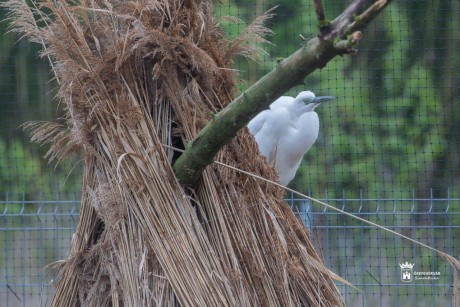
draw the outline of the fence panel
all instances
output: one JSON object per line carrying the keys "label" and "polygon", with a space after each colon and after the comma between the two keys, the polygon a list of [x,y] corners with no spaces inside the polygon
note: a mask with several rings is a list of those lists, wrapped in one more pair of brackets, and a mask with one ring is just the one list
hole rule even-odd
{"label": "fence panel", "polygon": [[[309,228],[314,241],[328,268],[350,282],[355,287],[336,283],[348,306],[453,306],[453,271],[445,260],[432,251],[389,233],[306,200],[293,198],[292,194],[286,201]],[[67,256],[78,219],[79,201],[11,201],[5,200],[0,203],[0,245],[4,250],[0,255],[0,300],[8,306],[48,306],[54,289],[52,284],[56,277],[51,268],[44,270],[46,266]],[[452,255],[460,255],[460,240],[456,239],[460,234],[460,198],[429,199],[411,198],[404,199],[380,198],[346,198],[345,193],[343,198],[329,199],[325,196],[322,200],[337,208],[374,222]],[[403,281],[400,264],[413,264],[410,281]]]}

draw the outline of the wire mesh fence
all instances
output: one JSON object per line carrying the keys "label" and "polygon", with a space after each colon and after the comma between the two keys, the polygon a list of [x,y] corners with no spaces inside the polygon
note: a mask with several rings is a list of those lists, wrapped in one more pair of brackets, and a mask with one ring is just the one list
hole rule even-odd
{"label": "wire mesh fence", "polygon": [[[291,197],[286,200],[311,231],[314,241],[328,268],[353,284],[353,287],[337,282],[337,286],[348,306],[453,306],[453,287],[458,286],[453,284],[453,271],[447,262],[432,251],[363,223],[312,203],[308,200]],[[78,219],[79,200],[31,201],[14,201],[2,200],[0,204],[0,244],[3,250],[0,254],[0,299],[5,306],[48,306],[54,290],[53,283],[55,279],[52,268],[45,269],[46,266],[67,256]],[[460,198],[429,198],[423,199],[415,197],[405,199],[393,198],[347,198],[345,192],[342,198],[322,198],[326,203],[406,235],[449,254],[459,256],[460,250]],[[401,264],[412,264],[410,280],[403,280]]]}
{"label": "wire mesh fence", "polygon": [[[348,306],[448,306],[453,305],[452,291],[454,286],[452,270],[448,264],[434,252],[381,230],[325,208],[320,208],[308,201],[291,198],[290,203],[294,210],[298,210],[299,217],[309,226],[328,267],[352,283],[357,289],[340,284],[339,288]],[[371,198],[360,197],[348,199],[345,192],[340,198],[324,198],[324,201],[340,209],[378,224],[450,254],[460,256],[460,242],[455,239],[460,230],[460,214],[458,207],[460,199],[447,197],[443,199],[427,198],[418,198],[414,196],[406,199],[381,197]],[[407,281],[403,280],[401,264],[413,264],[412,270],[418,274]]]}
{"label": "wire mesh fence", "polygon": [[[294,96],[300,91],[309,89],[320,95],[334,95],[336,100],[318,109],[321,125],[319,139],[306,156],[291,186],[300,191],[310,190],[312,195],[336,207],[387,227],[457,257],[460,253],[460,122],[460,35],[460,2],[456,0],[422,0],[418,1],[394,1],[364,32],[358,56],[338,58],[285,94]],[[30,44],[7,31],[8,22],[0,22],[0,209],[0,306],[46,306],[54,289],[50,282],[56,277],[45,266],[67,255],[78,218],[82,165],[79,159],[49,166],[43,158],[48,148],[32,144],[20,125],[29,120],[53,120],[61,117],[63,111],[54,97],[55,85],[47,61],[38,58],[39,46]],[[287,200],[309,228],[328,268],[353,284],[356,288],[337,284],[348,306],[450,306],[454,304],[452,292],[455,287],[449,265],[433,252],[331,210],[291,196]],[[278,62],[300,47],[304,40],[317,35],[317,23],[312,0],[251,1],[229,0],[215,3],[215,15],[220,16],[232,15],[240,18],[239,23],[223,18],[219,21],[229,36],[236,36],[259,15],[279,4],[267,26],[275,32],[268,39],[274,44],[263,46],[266,51],[257,63],[236,58],[235,68],[239,70],[240,90],[244,89],[276,66]],[[327,18],[332,19],[346,7],[346,1],[324,1]],[[403,273],[408,273],[411,264],[412,281],[403,280]],[[0,8],[0,21],[6,19],[6,8]],[[404,270],[399,266],[408,263]]]}
{"label": "wire mesh fence", "polygon": [[46,266],[65,257],[69,252],[72,235],[74,234],[79,216],[79,201],[60,200],[50,201],[43,200],[31,201],[24,200],[20,201],[9,201],[7,196],[4,201],[0,201],[0,245],[2,249],[0,253],[0,278],[1,290],[0,299],[3,306],[46,306],[49,295],[53,290],[51,283],[54,276],[47,273]]}

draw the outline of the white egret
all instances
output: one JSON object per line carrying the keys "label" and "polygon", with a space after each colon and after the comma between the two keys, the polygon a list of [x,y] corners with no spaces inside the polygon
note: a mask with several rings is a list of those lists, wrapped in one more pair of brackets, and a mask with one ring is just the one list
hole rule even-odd
{"label": "white egret", "polygon": [[318,115],[314,110],[322,103],[336,98],[329,96],[321,96],[317,97],[310,91],[302,91],[295,98],[287,96],[283,96],[279,98],[271,104],[269,109],[263,111],[251,120],[248,125],[249,130],[254,136],[259,147],[259,151],[266,158],[269,163],[274,163],[278,174],[280,183],[286,185],[294,178],[303,157],[315,142],[318,136],[319,128],[319,119]]}

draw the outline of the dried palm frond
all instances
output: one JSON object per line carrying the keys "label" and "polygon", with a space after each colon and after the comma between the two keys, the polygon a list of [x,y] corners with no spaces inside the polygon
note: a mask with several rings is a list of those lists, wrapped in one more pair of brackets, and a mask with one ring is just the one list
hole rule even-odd
{"label": "dried palm frond", "polygon": [[[172,145],[192,140],[211,118],[211,113],[219,110],[232,100],[235,92],[234,70],[228,69],[233,55],[240,54],[252,57],[255,49],[250,42],[263,42],[268,31],[262,24],[269,15],[262,16],[236,40],[230,42],[221,31],[212,15],[212,3],[208,1],[170,0],[108,1],[102,0],[68,2],[47,0],[40,2],[39,9],[30,11],[20,0],[10,0],[4,5],[13,7],[12,17],[18,29],[45,45],[43,55],[50,58],[59,83],[58,97],[66,107],[64,124],[31,124],[27,127],[35,130],[33,140],[52,143],[48,158],[55,159],[78,150],[84,162],[84,174],[80,219],[68,259],[58,264],[60,279],[53,302],[53,306],[173,306],[177,305],[210,306],[339,306],[343,304],[328,271],[313,248],[307,230],[283,201],[283,189],[219,165],[209,165],[194,190],[184,190],[175,177],[171,167]],[[275,171],[258,154],[257,145],[247,130],[243,130],[217,155],[217,161],[275,181]],[[27,25],[34,25],[33,16],[39,18],[36,28]]]}

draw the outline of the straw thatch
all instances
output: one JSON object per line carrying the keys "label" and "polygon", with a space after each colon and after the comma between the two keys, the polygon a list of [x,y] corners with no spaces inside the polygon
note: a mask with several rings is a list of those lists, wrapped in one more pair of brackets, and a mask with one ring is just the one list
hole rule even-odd
{"label": "straw thatch", "polygon": [[[59,265],[60,278],[53,306],[172,306],[176,305],[211,306],[342,306],[342,302],[328,272],[312,246],[307,230],[283,201],[283,189],[216,164],[207,168],[194,189],[184,189],[175,178],[171,165],[174,155],[172,147],[191,141],[215,113],[231,101],[235,93],[235,76],[230,67],[234,54],[253,56],[255,50],[250,41],[262,41],[267,30],[261,26],[264,16],[233,42],[223,34],[212,14],[212,3],[206,0],[72,1],[43,1],[32,11],[20,0],[7,1],[17,29],[45,47],[43,55],[49,57],[59,84],[58,97],[66,106],[66,117],[58,123],[29,124],[34,140],[51,144],[50,160],[79,152],[84,163],[83,190],[80,219],[69,257]],[[275,180],[274,170],[259,155],[254,139],[244,130],[220,151],[216,160],[258,175]]]}

